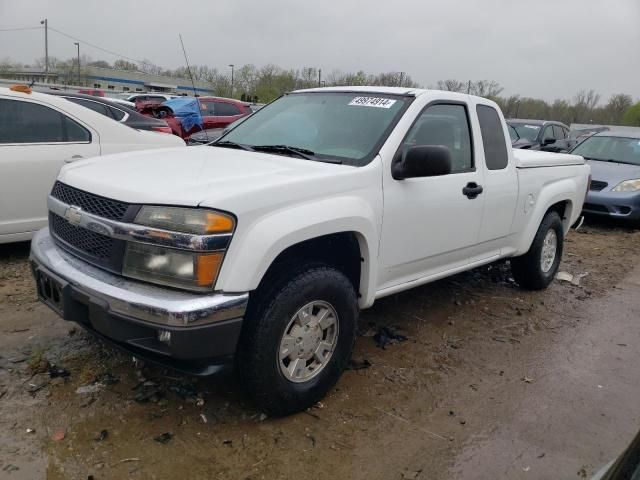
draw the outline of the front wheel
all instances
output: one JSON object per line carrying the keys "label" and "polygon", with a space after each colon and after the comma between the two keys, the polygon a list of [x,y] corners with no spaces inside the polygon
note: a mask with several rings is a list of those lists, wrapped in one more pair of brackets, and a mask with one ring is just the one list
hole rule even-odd
{"label": "front wheel", "polygon": [[548,212],[543,219],[529,250],[525,255],[511,259],[511,267],[514,278],[521,287],[533,290],[539,290],[547,288],[556,275],[562,257],[564,234],[562,222],[557,212]]}
{"label": "front wheel", "polygon": [[306,409],[322,399],[338,380],[349,361],[354,343],[358,309],[356,294],[352,283],[339,270],[326,266],[314,266],[292,276],[282,275],[268,291],[257,293],[258,297],[255,308],[251,309],[246,319],[236,357],[237,372],[243,384],[260,408],[271,415],[285,415]]}

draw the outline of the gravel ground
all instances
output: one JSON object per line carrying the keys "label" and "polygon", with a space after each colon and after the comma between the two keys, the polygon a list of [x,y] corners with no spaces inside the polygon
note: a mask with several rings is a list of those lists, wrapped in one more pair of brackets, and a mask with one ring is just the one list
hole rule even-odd
{"label": "gravel ground", "polygon": [[[588,223],[568,237],[561,270],[574,274],[588,273],[578,287],[558,280],[544,292],[524,292],[512,283],[506,263],[482,268],[381,300],[361,315],[360,334],[355,346],[354,364],[327,398],[307,412],[280,419],[267,418],[244,397],[232,374],[203,381],[151,366],[135,365],[130,357],[105,346],[37,302],[27,261],[28,244],[0,245],[0,479],[67,479],[176,478],[273,479],[293,477],[375,479],[515,478],[582,478],[616,455],[640,427],[640,373],[634,372],[640,351],[637,292],[640,231],[612,223]],[[409,339],[380,349],[371,335],[385,325]]]}

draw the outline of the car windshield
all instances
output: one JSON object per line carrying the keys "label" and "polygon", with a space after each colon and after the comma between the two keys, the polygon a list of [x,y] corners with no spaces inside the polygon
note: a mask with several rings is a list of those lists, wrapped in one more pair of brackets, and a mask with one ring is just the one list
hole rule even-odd
{"label": "car windshield", "polygon": [[[380,147],[404,109],[411,101],[411,97],[374,93],[323,92],[289,93],[255,113],[220,139],[221,143],[228,145],[241,145],[249,149],[256,147],[257,151],[295,156],[291,149],[304,150],[305,156],[312,160],[335,159],[342,163],[354,165],[364,165],[377,153],[376,149]],[[266,146],[279,148],[262,149]]]}
{"label": "car windshield", "polygon": [[509,125],[514,128],[517,134],[520,139],[525,139],[529,141],[535,141],[537,137],[541,127],[542,126],[523,123],[510,123]]}
{"label": "car windshield", "polygon": [[640,138],[631,138],[611,136],[593,136],[586,139],[576,147],[571,153],[579,155],[591,160],[608,161],[640,165]]}

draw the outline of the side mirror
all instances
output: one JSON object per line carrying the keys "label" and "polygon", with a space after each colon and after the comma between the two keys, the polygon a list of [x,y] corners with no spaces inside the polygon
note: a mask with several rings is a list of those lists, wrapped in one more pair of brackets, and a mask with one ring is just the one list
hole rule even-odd
{"label": "side mirror", "polygon": [[426,177],[445,175],[450,174],[452,170],[452,163],[450,151],[448,147],[441,145],[418,145],[404,150],[394,161],[392,165],[392,177],[397,180],[402,180],[407,178]]}

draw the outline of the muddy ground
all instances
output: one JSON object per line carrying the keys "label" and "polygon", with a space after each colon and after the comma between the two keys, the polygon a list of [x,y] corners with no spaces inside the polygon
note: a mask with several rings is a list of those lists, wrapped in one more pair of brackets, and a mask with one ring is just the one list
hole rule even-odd
{"label": "muddy ground", "polygon": [[[102,344],[37,302],[27,263],[28,244],[0,245],[0,479],[173,479],[239,479],[344,478],[365,479],[586,478],[621,451],[640,428],[640,372],[637,367],[640,351],[640,231],[616,224],[590,222],[568,237],[561,270],[575,274],[588,273],[578,287],[558,280],[544,292],[524,292],[514,285],[506,264],[482,268],[382,300],[363,313],[354,355],[355,365],[369,367],[347,371],[331,394],[312,410],[282,419],[267,418],[246,399],[231,374],[211,380],[197,380],[152,366],[134,365],[130,357]],[[371,335],[382,326],[392,327],[409,339],[380,349]]]}

